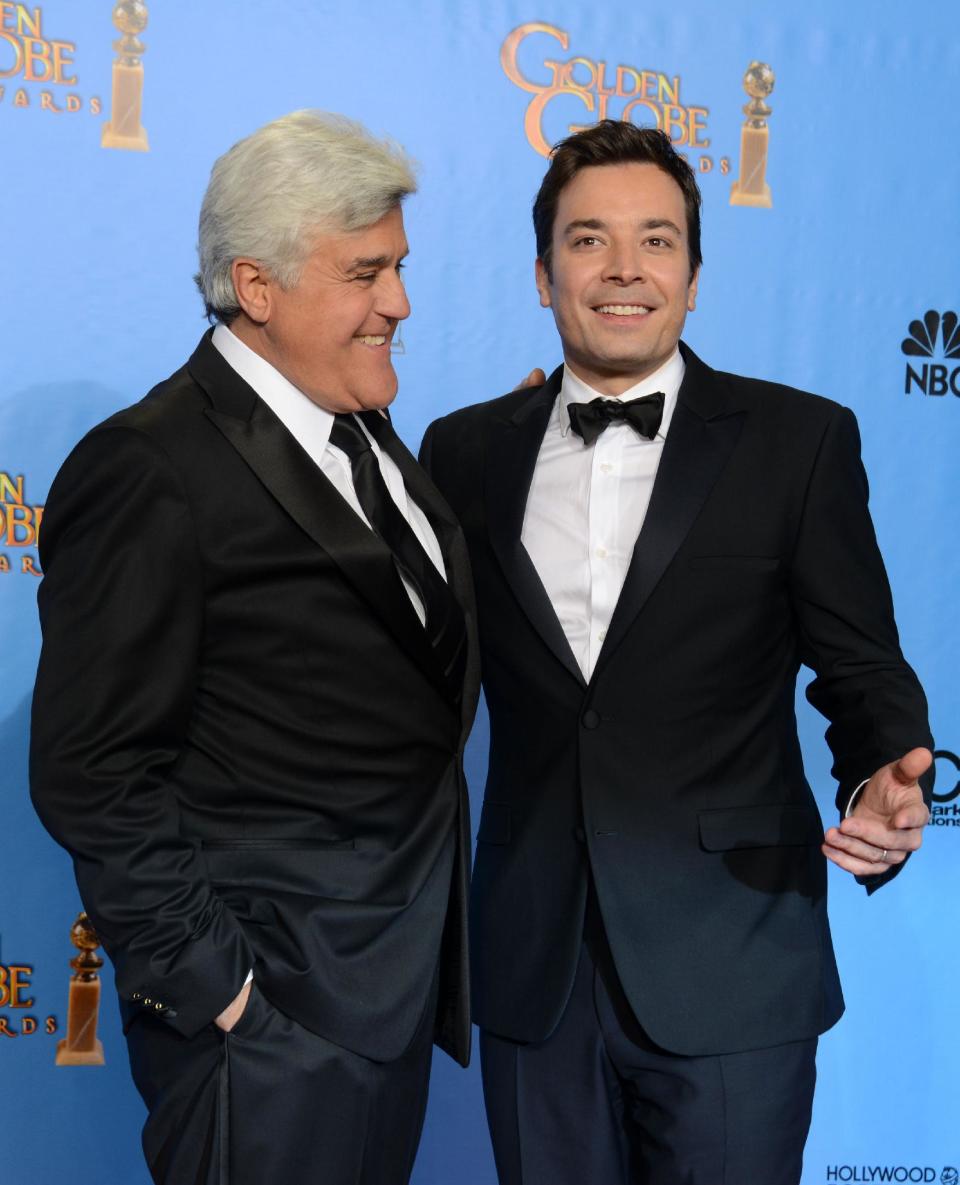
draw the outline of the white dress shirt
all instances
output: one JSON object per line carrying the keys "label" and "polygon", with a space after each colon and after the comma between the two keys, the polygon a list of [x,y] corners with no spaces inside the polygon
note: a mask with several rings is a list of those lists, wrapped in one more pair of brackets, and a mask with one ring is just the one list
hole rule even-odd
{"label": "white dress shirt", "polygon": [[587,402],[601,396],[565,367],[560,393],[553,408],[538,456],[525,511],[521,539],[541,579],[584,677],[590,680],[626,576],[634,546],[647,513],[654,482],[685,369],[679,349],[656,372],[617,397],[624,401],[662,390],[665,396],[663,419],[655,439],[646,441],[627,422],[612,422],[590,447],[571,429],[568,408],[572,402]]}
{"label": "white dress shirt", "polygon": [[[361,507],[354,487],[350,462],[346,454],[329,442],[335,416],[314,402],[291,383],[268,362],[244,343],[225,326],[219,323],[212,334],[212,343],[228,363],[270,408],[363,522],[370,525]],[[382,452],[361,421],[356,420],[369,440],[389,493],[440,574],[446,580],[443,558],[436,536],[424,512],[407,494],[400,471],[392,458]],[[421,623],[425,623],[424,607],[416,591],[401,574],[404,585]]]}

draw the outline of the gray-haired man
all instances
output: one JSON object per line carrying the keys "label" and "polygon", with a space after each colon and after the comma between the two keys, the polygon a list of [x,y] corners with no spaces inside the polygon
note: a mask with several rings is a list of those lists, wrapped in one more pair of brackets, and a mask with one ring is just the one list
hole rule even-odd
{"label": "gray-haired man", "polygon": [[215,325],[183,369],[88,435],[65,463],[47,501],[40,600],[44,642],[35,698],[31,783],[38,812],[74,859],[81,896],[114,963],[135,1080],[150,1110],[143,1143],[154,1181],[171,1185],[406,1182],[419,1139],[434,1039],[465,1064],[469,1046],[464,925],[468,822],[461,758],[477,692],[472,603],[462,535],[440,496],[394,434],[383,411],[397,393],[389,343],[409,307],[399,273],[407,248],[400,206],[415,184],[404,154],[344,119],[301,111],[262,128],[217,161],[202,208],[199,283]]}

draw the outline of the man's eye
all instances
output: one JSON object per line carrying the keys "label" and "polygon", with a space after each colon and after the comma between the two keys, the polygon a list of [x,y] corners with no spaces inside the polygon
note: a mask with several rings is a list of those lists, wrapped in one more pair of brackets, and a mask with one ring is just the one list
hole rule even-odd
{"label": "man's eye", "polygon": [[399,274],[406,268],[406,264],[403,262],[398,262],[395,267],[396,272]]}
{"label": "man's eye", "polygon": [[581,246],[579,245],[589,246],[595,244],[600,241],[594,236],[582,236],[574,240],[574,246]]}
{"label": "man's eye", "polygon": [[670,247],[670,241],[660,236],[653,236],[647,240],[648,244],[654,247]]}
{"label": "man's eye", "polygon": [[365,282],[373,282],[377,277],[377,272],[373,271],[374,272],[360,273],[353,277],[357,280]]}

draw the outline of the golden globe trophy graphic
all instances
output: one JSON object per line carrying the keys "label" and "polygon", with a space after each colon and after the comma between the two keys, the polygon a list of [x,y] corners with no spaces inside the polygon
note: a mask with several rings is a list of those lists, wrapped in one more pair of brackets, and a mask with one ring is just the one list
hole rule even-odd
{"label": "golden globe trophy graphic", "polygon": [[112,68],[111,118],[102,128],[101,147],[143,151],[149,151],[147,134],[141,123],[143,80],[143,68],[141,58],[147,47],[138,38],[148,24],[148,10],[143,0],[120,0],[113,7],[113,25],[124,36],[112,43],[117,55]]}
{"label": "golden globe trophy graphic", "polygon": [[743,86],[752,101],[742,107],[747,118],[741,130],[740,174],[731,187],[730,204],[757,207],[772,207],[771,191],[765,179],[769,133],[766,119],[772,113],[765,101],[774,89],[775,77],[770,65],[752,60],[744,75]]}
{"label": "golden globe trophy graphic", "polygon": [[67,1036],[58,1043],[56,1061],[57,1066],[105,1065],[102,1042],[96,1036],[101,986],[98,972],[104,961],[94,953],[100,943],[86,913],[81,912],[74,923],[71,932],[71,940],[80,953],[69,962],[74,971],[70,981],[67,1026]]}

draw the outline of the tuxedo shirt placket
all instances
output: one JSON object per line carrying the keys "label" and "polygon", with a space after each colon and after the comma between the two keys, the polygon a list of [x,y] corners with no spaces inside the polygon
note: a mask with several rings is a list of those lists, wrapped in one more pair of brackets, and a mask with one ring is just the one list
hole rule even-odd
{"label": "tuxedo shirt placket", "polygon": [[588,561],[590,572],[589,600],[586,615],[589,623],[587,639],[587,662],[584,674],[588,678],[593,671],[624,580],[632,549],[624,538],[620,526],[636,482],[636,466],[630,464],[629,437],[637,435],[626,423],[613,423],[594,444],[591,457],[588,518]]}
{"label": "tuxedo shirt placket", "polygon": [[585,680],[590,681],[627,574],[636,541],[645,518],[664,443],[685,369],[679,352],[653,374],[619,397],[625,401],[660,389],[666,394],[662,427],[653,441],[644,439],[626,422],[612,422],[590,447],[569,428],[569,402],[587,402],[600,395],[566,369],[560,394],[553,408],[538,456],[526,506],[521,539],[535,566]]}

